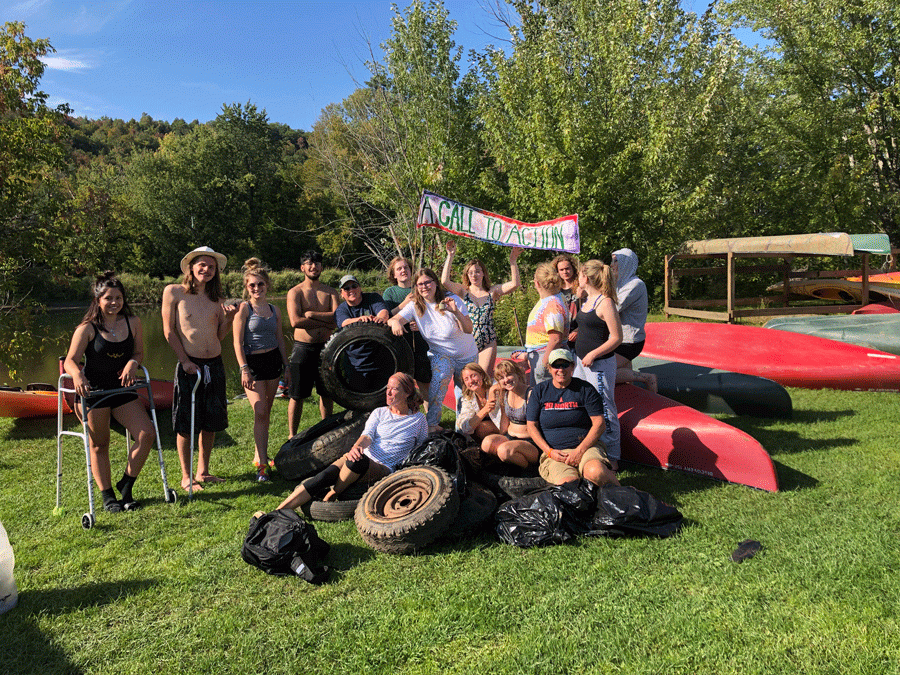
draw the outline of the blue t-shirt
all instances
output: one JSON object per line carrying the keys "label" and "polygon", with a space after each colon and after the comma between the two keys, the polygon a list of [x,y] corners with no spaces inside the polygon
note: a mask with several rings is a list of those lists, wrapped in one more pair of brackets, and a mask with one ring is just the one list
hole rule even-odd
{"label": "blue t-shirt", "polygon": [[[355,306],[349,306],[346,301],[341,303],[335,311],[335,320],[338,328],[343,327],[344,322],[349,319],[365,316],[375,316],[380,312],[387,309],[387,305],[377,293],[363,293],[360,304]],[[363,372],[373,372],[379,367],[376,358],[378,350],[378,344],[371,341],[362,341],[349,345],[346,349],[346,353],[353,367],[357,370]]]}
{"label": "blue t-shirt", "polygon": [[558,450],[575,449],[586,436],[592,425],[591,417],[603,416],[603,403],[601,395],[588,383],[578,378],[573,378],[568,387],[561,389],[556,388],[551,379],[535,385],[527,402],[526,417],[527,421],[536,422],[542,435],[552,449]]}

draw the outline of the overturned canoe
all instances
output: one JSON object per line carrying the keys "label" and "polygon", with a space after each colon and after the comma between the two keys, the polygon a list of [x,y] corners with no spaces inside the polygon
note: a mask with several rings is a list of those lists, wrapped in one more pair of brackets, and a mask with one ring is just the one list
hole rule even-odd
{"label": "overturned canoe", "polygon": [[900,354],[900,314],[852,314],[845,315],[811,316],[806,315],[774,318],[765,324],[765,328],[810,335],[878,350],[888,353]]}

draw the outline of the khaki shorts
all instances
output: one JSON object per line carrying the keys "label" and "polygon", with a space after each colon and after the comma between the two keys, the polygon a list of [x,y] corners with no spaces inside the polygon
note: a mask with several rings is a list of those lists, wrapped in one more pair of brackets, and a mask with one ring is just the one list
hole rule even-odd
{"label": "khaki shorts", "polygon": [[[611,469],[612,465],[606,454],[605,448],[601,445],[588,448],[583,455],[577,468],[550,458],[546,453],[542,453],[539,463],[539,475],[551,484],[559,484],[580,478],[586,463],[592,460],[598,460]],[[571,452],[571,450],[562,450],[562,452]]]}

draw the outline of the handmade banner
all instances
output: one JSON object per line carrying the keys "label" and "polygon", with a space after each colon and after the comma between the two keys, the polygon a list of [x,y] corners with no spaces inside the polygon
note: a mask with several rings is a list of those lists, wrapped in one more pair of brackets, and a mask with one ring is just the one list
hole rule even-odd
{"label": "handmade banner", "polygon": [[452,201],[434,193],[423,191],[417,221],[417,227],[436,227],[455,235],[469,237],[502,245],[575,253],[580,253],[580,244],[577,214],[537,223],[526,223]]}

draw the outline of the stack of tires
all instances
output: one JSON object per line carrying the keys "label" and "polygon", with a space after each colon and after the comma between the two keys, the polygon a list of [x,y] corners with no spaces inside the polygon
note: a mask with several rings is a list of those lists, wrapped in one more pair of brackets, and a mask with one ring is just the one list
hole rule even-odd
{"label": "stack of tires", "polygon": [[[446,471],[436,466],[421,465],[402,468],[374,484],[355,483],[334,502],[314,500],[303,506],[304,515],[316,520],[334,522],[353,518],[364,541],[376,551],[400,554],[413,553],[441,538],[457,539],[475,532],[495,511],[498,502],[491,490],[470,482],[464,495],[460,495],[454,481]],[[329,417],[299,434],[284,444],[275,458],[276,469],[287,480],[300,481],[316,473],[345,454],[362,433],[369,413],[377,407],[385,405],[387,378],[395,372],[413,373],[413,354],[407,342],[394,336],[387,326],[373,323],[356,323],[336,333],[323,350],[320,372],[325,395],[348,410]],[[351,379],[341,376],[347,367],[346,349],[360,342],[375,342],[380,350],[378,358],[386,361],[382,379],[373,390],[356,390],[349,383]]]}

